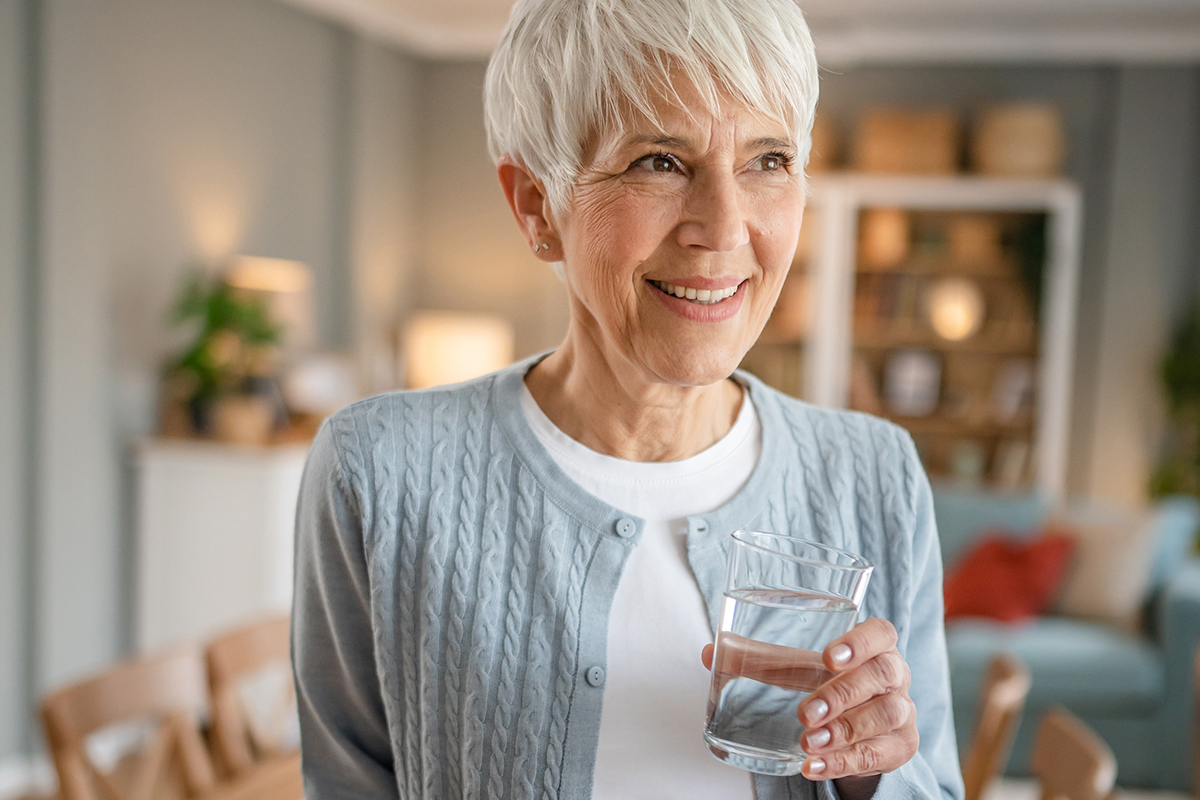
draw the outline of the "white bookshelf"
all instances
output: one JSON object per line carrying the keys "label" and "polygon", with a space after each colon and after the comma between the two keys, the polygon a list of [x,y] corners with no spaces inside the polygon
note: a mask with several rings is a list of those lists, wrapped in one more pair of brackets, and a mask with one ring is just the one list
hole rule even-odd
{"label": "white bookshelf", "polygon": [[1032,486],[1051,499],[1062,498],[1065,488],[1082,212],[1080,192],[1072,182],[1059,179],[1007,179],[970,176],[924,177],[831,174],[812,177],[808,222],[817,226],[807,260],[809,334],[802,346],[804,398],[819,405],[838,408],[847,406],[853,350],[853,315],[860,213],[867,208],[896,208],[913,212],[1020,212],[1046,215],[1046,261],[1043,269],[1042,304],[1038,323],[1036,421],[1033,434]]}

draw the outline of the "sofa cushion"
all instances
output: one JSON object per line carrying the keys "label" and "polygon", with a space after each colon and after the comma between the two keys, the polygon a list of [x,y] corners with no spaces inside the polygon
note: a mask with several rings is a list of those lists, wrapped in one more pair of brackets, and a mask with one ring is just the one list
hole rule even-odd
{"label": "sofa cushion", "polygon": [[1053,609],[1056,614],[1107,623],[1127,631],[1137,631],[1141,624],[1141,613],[1148,586],[1160,530],[1160,514],[1148,511],[1134,512],[1091,504],[1055,511],[1054,520],[1075,539],[1076,554],[1061,593]]}
{"label": "sofa cushion", "polygon": [[1028,541],[1017,541],[1001,536],[987,536],[980,540],[957,562],[944,581],[946,619],[969,616],[990,618],[1006,622],[1013,622],[1038,616],[1048,610],[1069,565],[1074,545],[1074,540],[1065,535],[1050,533]]}
{"label": "sofa cushion", "polygon": [[1035,493],[1014,494],[967,490],[935,486],[933,495],[935,516],[943,561],[949,569],[983,531],[1001,531],[1016,538],[1030,538],[1047,515],[1048,505]]}
{"label": "sofa cushion", "polygon": [[992,655],[1000,651],[1014,654],[1024,662],[1032,675],[1029,706],[1062,703],[1077,713],[1104,716],[1135,716],[1153,712],[1163,700],[1164,676],[1159,650],[1144,639],[1102,624],[1058,617],[1043,617],[1027,623],[1011,625],[982,619],[960,619],[947,624],[947,642],[955,710],[975,708],[981,681]]}

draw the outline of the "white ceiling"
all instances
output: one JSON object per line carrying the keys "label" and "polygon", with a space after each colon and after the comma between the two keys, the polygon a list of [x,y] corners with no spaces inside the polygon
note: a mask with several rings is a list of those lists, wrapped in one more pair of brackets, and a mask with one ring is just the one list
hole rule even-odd
{"label": "white ceiling", "polygon": [[[1157,63],[1200,62],[1200,0],[800,0],[811,24],[821,61],[829,65],[882,62],[1105,61]],[[446,58],[487,56],[507,17],[512,0],[280,0],[342,22],[370,36],[386,40],[428,56]]]}

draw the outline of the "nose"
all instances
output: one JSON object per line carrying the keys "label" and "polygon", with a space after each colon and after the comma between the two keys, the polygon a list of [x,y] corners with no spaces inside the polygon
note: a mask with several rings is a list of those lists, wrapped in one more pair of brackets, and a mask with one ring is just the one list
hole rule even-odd
{"label": "nose", "polygon": [[694,247],[717,252],[729,252],[749,243],[749,232],[738,185],[733,174],[722,173],[697,176],[690,189],[685,207],[684,219],[679,228],[680,244],[686,247]]}

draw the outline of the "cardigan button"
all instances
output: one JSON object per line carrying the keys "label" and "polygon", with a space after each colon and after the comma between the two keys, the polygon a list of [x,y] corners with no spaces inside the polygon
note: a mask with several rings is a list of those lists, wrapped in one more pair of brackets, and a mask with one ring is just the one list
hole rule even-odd
{"label": "cardigan button", "polygon": [[691,530],[696,533],[705,533],[710,529],[707,521],[703,519],[695,520],[691,525]]}
{"label": "cardigan button", "polygon": [[615,529],[617,534],[623,538],[629,538],[635,535],[637,528],[636,524],[632,519],[626,518],[621,518],[616,524]]}
{"label": "cardigan button", "polygon": [[599,666],[592,666],[586,670],[585,678],[589,685],[595,687],[599,687],[604,684],[606,675],[605,670]]}

